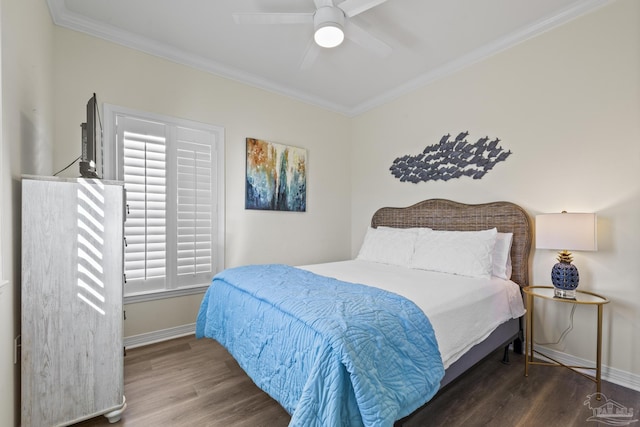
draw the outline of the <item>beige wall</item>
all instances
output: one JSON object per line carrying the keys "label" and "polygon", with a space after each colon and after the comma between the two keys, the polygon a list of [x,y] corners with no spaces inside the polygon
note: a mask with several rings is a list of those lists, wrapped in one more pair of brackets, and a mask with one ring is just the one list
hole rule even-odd
{"label": "beige wall", "polygon": [[0,225],[2,264],[0,269],[10,285],[0,290],[0,387],[2,391],[0,401],[0,424],[10,426],[19,424],[19,366],[13,363],[14,338],[19,334],[20,237],[20,178],[23,173],[52,174],[52,134],[53,124],[52,95],[53,91],[52,74],[53,60],[52,51],[53,27],[46,3],[40,0],[27,0],[15,1],[3,0],[0,4],[1,9],[2,73],[2,128],[0,146]]}
{"label": "beige wall", "polygon": [[[55,70],[54,79],[56,116],[54,138],[54,169],[61,169],[79,155],[79,125],[84,119],[84,106],[91,93],[96,92],[100,102],[217,125],[225,127],[226,187],[226,267],[254,263],[271,263],[304,264],[344,259],[350,255],[350,120],[343,116],[301,103],[285,97],[237,83],[76,32],[61,28],[55,28]],[[249,211],[244,209],[245,137],[254,137],[305,148],[309,151],[307,213]],[[171,301],[157,301],[127,305],[126,337],[195,322],[200,295],[176,298]],[[67,173],[78,174],[76,165]]]}
{"label": "beige wall", "polygon": [[[357,252],[372,213],[382,205],[405,206],[427,198],[442,197],[469,203],[506,200],[521,204],[532,215],[559,211],[596,212],[599,216],[599,251],[574,253],[574,261],[581,271],[581,289],[601,292],[612,300],[605,308],[604,364],[626,373],[640,374],[640,209],[640,1],[620,0],[605,7],[537,37],[354,119],[353,157],[365,159],[352,164],[352,255]],[[395,157],[422,152],[425,146],[437,143],[443,134],[469,131],[472,143],[482,136],[498,137],[514,154],[480,180],[463,178],[446,182],[402,183],[391,175],[388,169]],[[555,350],[590,361],[595,359],[595,310],[580,306],[576,312],[574,329]],[[540,341],[554,341],[568,324],[568,308],[550,304],[538,313]],[[538,250],[532,258],[533,284],[550,284],[550,270],[555,261],[555,252]]]}

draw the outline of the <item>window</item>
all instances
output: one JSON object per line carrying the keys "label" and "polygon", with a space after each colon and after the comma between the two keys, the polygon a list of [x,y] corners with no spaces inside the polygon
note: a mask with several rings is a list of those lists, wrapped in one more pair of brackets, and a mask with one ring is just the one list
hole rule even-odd
{"label": "window", "polygon": [[105,105],[105,128],[104,165],[105,177],[123,181],[127,195],[127,218],[124,226],[125,244],[124,266],[126,278],[125,301],[131,302],[200,292],[224,266],[224,153],[223,149],[224,139],[222,128]]}

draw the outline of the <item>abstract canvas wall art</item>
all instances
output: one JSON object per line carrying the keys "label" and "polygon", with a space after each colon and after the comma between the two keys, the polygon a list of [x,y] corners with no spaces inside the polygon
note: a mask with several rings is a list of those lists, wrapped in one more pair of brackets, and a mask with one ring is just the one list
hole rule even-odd
{"label": "abstract canvas wall art", "polygon": [[245,209],[306,212],[306,186],[307,154],[305,149],[266,141],[253,138],[246,138],[246,182]]}

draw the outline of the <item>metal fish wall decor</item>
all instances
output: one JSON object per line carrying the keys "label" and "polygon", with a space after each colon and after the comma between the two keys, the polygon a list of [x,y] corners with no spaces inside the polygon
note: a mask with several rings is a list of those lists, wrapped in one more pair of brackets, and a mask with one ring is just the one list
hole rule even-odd
{"label": "metal fish wall decor", "polygon": [[469,143],[466,139],[468,132],[461,132],[453,141],[450,134],[444,135],[438,144],[427,146],[420,155],[406,155],[395,159],[390,169],[392,175],[404,182],[410,182],[414,183],[440,180],[447,181],[451,179],[466,176],[475,179],[480,179],[498,163],[504,161],[512,154],[510,150],[506,151],[499,145],[500,139],[496,138],[490,141],[488,136],[481,138],[475,143]]}

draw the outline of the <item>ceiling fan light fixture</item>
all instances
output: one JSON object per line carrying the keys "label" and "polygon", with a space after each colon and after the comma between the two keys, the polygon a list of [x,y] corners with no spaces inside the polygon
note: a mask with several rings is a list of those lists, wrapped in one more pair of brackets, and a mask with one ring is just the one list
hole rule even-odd
{"label": "ceiling fan light fixture", "polygon": [[332,48],[340,45],[344,40],[344,32],[343,28],[344,20],[344,14],[341,9],[333,6],[326,6],[318,9],[314,16],[314,25],[315,29],[314,34],[314,41],[320,46],[326,48]]}
{"label": "ceiling fan light fixture", "polygon": [[335,24],[330,24],[317,28],[314,34],[314,39],[317,44],[322,47],[327,48],[331,48],[339,46],[343,42],[344,38],[344,33],[341,27]]}

